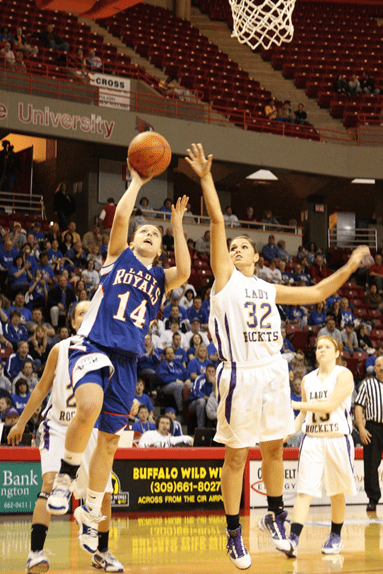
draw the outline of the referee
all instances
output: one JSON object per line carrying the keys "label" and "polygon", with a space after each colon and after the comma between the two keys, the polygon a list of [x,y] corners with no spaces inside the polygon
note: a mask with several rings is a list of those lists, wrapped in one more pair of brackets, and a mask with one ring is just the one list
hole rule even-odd
{"label": "referee", "polygon": [[378,474],[378,468],[382,460],[383,442],[383,356],[376,359],[375,370],[376,376],[365,379],[362,383],[357,394],[355,401],[355,413],[356,425],[358,426],[361,439],[364,446],[364,479],[365,491],[369,499],[367,507],[367,511],[375,511],[381,495]]}

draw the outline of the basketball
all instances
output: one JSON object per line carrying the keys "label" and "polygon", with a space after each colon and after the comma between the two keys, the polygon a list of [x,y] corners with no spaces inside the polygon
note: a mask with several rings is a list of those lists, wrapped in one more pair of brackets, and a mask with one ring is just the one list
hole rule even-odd
{"label": "basketball", "polygon": [[172,153],[170,146],[166,139],[156,132],[148,131],[136,136],[131,142],[128,149],[128,160],[130,165],[143,177],[154,177],[159,175],[166,170],[170,163]]}

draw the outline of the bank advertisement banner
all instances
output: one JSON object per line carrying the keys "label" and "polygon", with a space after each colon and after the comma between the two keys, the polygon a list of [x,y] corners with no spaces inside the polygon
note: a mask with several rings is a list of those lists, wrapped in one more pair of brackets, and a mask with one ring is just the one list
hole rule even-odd
{"label": "bank advertisement banner", "polygon": [[34,508],[37,498],[37,494],[41,491],[42,482],[40,462],[24,462],[2,461],[0,468],[0,513],[17,513],[32,512]]}
{"label": "bank advertisement banner", "polygon": [[113,510],[130,511],[147,511],[209,509],[222,509],[222,498],[220,485],[223,460],[114,460],[112,479],[113,487],[112,502]]}
{"label": "bank advertisement banner", "polygon": [[[262,480],[261,460],[252,460],[250,463],[250,508],[267,507],[266,493],[264,484]],[[284,489],[283,493],[284,503],[286,507],[292,507],[295,502],[297,494],[298,476],[297,468],[298,464],[298,460],[286,460],[284,463]],[[349,504],[368,504],[368,499],[364,490],[364,477],[363,460],[357,459],[354,463],[354,475],[357,491],[357,496],[346,496],[346,502]],[[323,498],[313,498],[312,505],[330,505],[330,498],[326,496],[323,489]],[[383,488],[383,461],[378,470],[381,491]]]}

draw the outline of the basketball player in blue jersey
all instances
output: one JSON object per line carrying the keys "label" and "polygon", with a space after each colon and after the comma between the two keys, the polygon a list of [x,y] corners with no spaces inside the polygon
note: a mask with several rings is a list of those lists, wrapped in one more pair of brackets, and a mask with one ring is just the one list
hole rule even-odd
{"label": "basketball player in blue jersey", "polygon": [[287,362],[281,358],[280,350],[282,343],[278,305],[313,304],[322,301],[343,285],[369,252],[368,247],[360,246],[352,253],[348,262],[330,277],[311,287],[293,287],[270,284],[254,276],[254,268],[259,256],[254,243],[246,236],[235,237],[227,251],[225,224],[219,200],[211,174],[212,155],[206,158],[201,144],[193,144],[186,159],[201,180],[202,189],[211,223],[211,264],[215,279],[211,294],[209,329],[222,362],[217,370],[218,408],[216,441],[225,443],[225,459],[222,472],[221,487],[227,521],[227,547],[230,560],[241,570],[251,567],[251,558],[243,542],[239,513],[244,470],[249,448],[259,443],[262,456],[262,476],[267,495],[268,511],[259,524],[261,529],[270,533],[272,544],[281,551],[289,551],[290,543],[286,538],[284,524],[287,514],[284,510],[282,497],[284,477],[283,456],[283,438],[295,430],[291,406]]}
{"label": "basketball player in blue jersey", "polygon": [[158,228],[152,225],[145,225],[137,229],[129,246],[127,242],[129,222],[139,190],[145,182],[134,169],[130,168],[132,181],[128,189],[118,203],[111,231],[107,258],[101,272],[101,281],[78,333],[78,338],[69,349],[69,367],[77,405],[76,414],[70,423],[66,434],[65,449],[60,471],[56,477],[46,508],[53,514],[63,514],[67,511],[69,498],[85,447],[94,426],[99,429],[97,445],[90,464],[89,477],[89,486],[85,505],[76,509],[75,518],[79,526],[79,539],[81,547],[91,554],[97,550],[97,525],[102,518],[100,510],[103,494],[112,466],[119,439],[119,434],[126,426],[134,397],[137,377],[136,360],[144,350],[144,341],[151,322],[156,318],[165,293],[180,286],[190,277],[191,263],[181,221],[189,199],[185,196],[172,206],[171,221],[173,229],[176,266],[166,269],[152,265],[161,253],[162,237]]}
{"label": "basketball player in blue jersey", "polygon": [[[75,412],[76,406],[69,377],[68,354],[70,339],[68,338],[55,345],[50,352],[42,377],[32,393],[18,422],[12,427],[8,436],[8,444],[18,444],[22,437],[26,424],[35,411],[42,403],[46,396],[50,394],[47,406],[43,413],[43,421],[39,429],[41,433],[40,450],[43,483],[33,512],[31,532],[31,546],[26,565],[26,574],[34,574],[49,571],[49,559],[43,552],[51,516],[46,507],[46,501],[51,491],[54,479],[60,467],[65,443],[65,434],[70,420]],[[123,566],[108,550],[109,531],[111,518],[111,501],[112,483],[109,479],[103,499],[102,509],[106,516],[104,521],[100,526],[98,550],[92,558],[92,566],[107,569],[108,572],[123,572]],[[74,491],[77,498],[86,496],[88,477],[88,468],[91,454],[96,444],[98,431],[94,429],[89,440]],[[77,303],[71,314],[71,324],[76,333],[91,302],[86,301]]]}
{"label": "basketball player in blue jersey", "polygon": [[312,498],[322,496],[322,482],[331,501],[331,529],[329,537],[322,547],[322,553],[332,555],[340,553],[344,546],[341,537],[341,530],[344,522],[346,509],[345,494],[356,496],[357,492],[353,475],[354,447],[352,436],[351,397],[354,386],[354,379],[350,370],[340,365],[342,344],[331,337],[321,336],[317,341],[316,357],[319,368],[307,374],[302,380],[302,402],[292,402],[293,408],[301,411],[295,420],[295,431],[299,431],[303,424],[305,435],[300,448],[298,482],[298,495],[294,506],[290,538],[290,549],[284,552],[290,557],[296,557],[299,538],[306,520]]}

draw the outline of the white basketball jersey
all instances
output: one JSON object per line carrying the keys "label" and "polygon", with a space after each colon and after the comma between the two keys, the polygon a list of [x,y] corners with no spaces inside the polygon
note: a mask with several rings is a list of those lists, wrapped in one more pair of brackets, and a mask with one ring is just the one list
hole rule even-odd
{"label": "white basketball jersey", "polygon": [[280,351],[282,344],[280,315],[275,304],[276,290],[274,286],[254,276],[248,278],[235,268],[229,280],[219,293],[215,295],[214,284],[211,293],[211,307],[209,321],[209,329],[221,360],[235,362],[254,362],[259,360],[266,359]]}
{"label": "white basketball jersey", "polygon": [[68,350],[72,339],[69,337],[59,343],[59,350],[57,363],[52,387],[49,400],[43,414],[45,420],[53,420],[61,425],[68,426],[76,411],[76,403],[74,393],[69,374]]}
{"label": "white basketball jersey", "polygon": [[[351,413],[351,394],[331,413],[317,413],[307,412],[305,422],[302,429],[305,433],[317,436],[324,436],[335,433],[341,433],[346,435],[351,434],[352,430]],[[321,400],[328,400],[335,387],[338,375],[346,368],[341,366],[336,366],[331,373],[324,381],[318,381],[318,369],[306,375],[304,385],[307,401],[309,402]]]}

